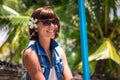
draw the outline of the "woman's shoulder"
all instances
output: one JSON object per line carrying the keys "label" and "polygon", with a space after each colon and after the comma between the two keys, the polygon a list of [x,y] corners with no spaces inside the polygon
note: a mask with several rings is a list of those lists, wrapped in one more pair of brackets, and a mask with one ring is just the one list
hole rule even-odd
{"label": "woman's shoulder", "polygon": [[64,50],[61,46],[58,46],[55,48],[61,57],[63,57],[65,55],[65,51]]}
{"label": "woman's shoulder", "polygon": [[38,42],[34,41],[30,41],[27,47],[24,49],[23,54],[29,55],[31,53],[35,51],[36,51],[36,43]]}
{"label": "woman's shoulder", "polygon": [[64,50],[61,46],[57,46],[56,49],[59,51],[64,52]]}
{"label": "woman's shoulder", "polygon": [[24,54],[28,54],[33,52],[33,49],[29,48],[28,48],[24,50]]}
{"label": "woman's shoulder", "polygon": [[34,64],[37,59],[37,57],[35,51],[30,48],[29,48],[25,50],[23,55],[23,59],[24,65],[28,63],[31,63],[32,64],[33,62]]}
{"label": "woman's shoulder", "polygon": [[28,48],[24,50],[23,56],[26,57],[28,57],[33,54],[31,53],[34,53],[34,50],[30,48]]}

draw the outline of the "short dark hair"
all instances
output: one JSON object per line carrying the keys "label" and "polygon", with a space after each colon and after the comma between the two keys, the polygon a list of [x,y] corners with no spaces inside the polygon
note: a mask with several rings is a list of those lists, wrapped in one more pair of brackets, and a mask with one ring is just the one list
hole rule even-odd
{"label": "short dark hair", "polygon": [[[37,9],[32,13],[31,17],[34,19],[42,20],[45,19],[51,19],[55,18],[59,20],[59,24],[57,24],[58,28],[57,32],[55,34],[55,38],[58,37],[58,33],[60,32],[60,21],[54,10],[51,8],[53,7],[47,6],[43,7]],[[34,40],[38,41],[38,34],[33,27],[33,29],[31,29],[29,27],[30,39],[30,40]]]}

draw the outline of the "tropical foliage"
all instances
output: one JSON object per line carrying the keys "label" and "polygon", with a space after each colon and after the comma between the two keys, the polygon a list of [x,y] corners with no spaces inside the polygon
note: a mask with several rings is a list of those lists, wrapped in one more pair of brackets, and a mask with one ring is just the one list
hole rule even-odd
{"label": "tropical foliage", "polygon": [[[118,4],[120,4],[119,1],[115,0],[85,0],[86,9],[87,17],[88,35],[90,36],[88,37],[89,43],[89,51],[90,57],[89,55],[90,67],[91,73],[98,73],[102,75],[112,76],[116,77],[120,77],[119,75],[120,73],[115,71],[118,70],[119,70],[120,60],[120,26],[119,22],[120,20],[119,16],[120,16],[117,11],[119,10],[119,8]],[[81,62],[79,65],[79,69],[81,69]],[[97,69],[102,68],[99,70]],[[94,66],[96,67],[93,67]],[[115,67],[117,68],[114,68]]]}
{"label": "tropical foliage", "polygon": [[[69,65],[72,70],[78,70],[82,72],[81,60],[80,43],[79,26],[78,5],[78,1],[76,0],[41,0],[12,0],[1,0],[0,3],[0,36],[3,38],[0,38],[0,59],[14,62],[19,63],[21,63],[22,59],[22,52],[23,50],[27,45],[29,41],[28,38],[29,38],[28,31],[28,25],[27,25],[32,11],[37,8],[43,6],[47,5],[52,6],[60,18],[61,22],[61,32],[58,39],[56,39],[60,44],[65,49]],[[89,51],[90,70],[91,74],[98,73],[103,75],[110,76],[119,77],[120,71],[119,64],[120,66],[120,19],[120,15],[118,14],[120,2],[119,0],[85,0],[86,15],[87,21],[87,27]],[[98,65],[100,69],[99,71],[98,69]]]}
{"label": "tropical foliage", "polygon": [[[26,46],[27,42],[28,37],[25,35],[29,34],[26,32],[28,31],[27,28],[27,24],[29,20],[29,17],[25,16],[21,16],[18,12],[9,7],[5,5],[1,4],[0,6],[1,12],[0,16],[1,34],[4,30],[4,33],[1,37],[5,37],[0,39],[4,39],[3,40],[0,50],[1,50],[1,59],[9,61],[13,61],[18,63],[22,60],[20,60],[21,53],[24,47]],[[8,35],[5,36],[4,34],[6,34]],[[12,2],[11,3],[13,6]],[[26,43],[24,43],[25,41]]]}

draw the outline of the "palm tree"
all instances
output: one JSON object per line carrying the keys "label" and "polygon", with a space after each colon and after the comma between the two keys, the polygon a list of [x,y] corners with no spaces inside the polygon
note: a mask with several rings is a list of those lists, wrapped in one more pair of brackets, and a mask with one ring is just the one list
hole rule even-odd
{"label": "palm tree", "polygon": [[[0,10],[1,8],[0,19],[1,29],[1,33],[5,32],[4,36],[2,35],[0,36],[3,36],[2,40],[3,40],[0,45],[1,59],[11,61],[18,63],[21,63],[22,59],[22,54],[21,54],[24,48],[27,46],[28,42],[28,37],[29,39],[28,32],[28,28],[27,24],[29,20],[29,17],[27,16],[30,16],[32,11],[36,8],[44,5],[53,5],[51,4],[56,3],[56,1],[52,0],[54,1],[38,1],[34,0],[32,1],[26,0],[18,1],[12,0],[14,1],[1,0],[1,5]],[[60,2],[62,1],[59,1],[59,4],[65,3],[64,2],[64,1]],[[59,12],[59,9],[58,8],[54,9]],[[14,6],[15,3],[18,6]],[[9,5],[11,7],[8,7]],[[65,1],[66,3],[67,0]],[[29,1],[29,5],[28,3]],[[7,4],[8,6],[6,6]],[[53,6],[55,6],[54,4]],[[56,4],[57,5],[58,3]],[[24,7],[21,7],[22,6]]]}
{"label": "palm tree", "polygon": [[[119,66],[120,64],[119,46],[120,44],[120,26],[119,22],[120,20],[118,15],[117,14],[117,0],[85,0],[87,20],[88,32],[89,38],[88,36],[89,42],[89,55],[90,53],[89,59],[90,63],[91,73],[98,73],[102,75],[105,75],[109,77],[111,76],[120,78],[119,77],[120,72],[115,72],[118,70],[120,70]],[[81,67],[81,62],[79,65],[79,70]],[[101,69],[98,69],[99,68]]]}
{"label": "palm tree", "polygon": [[1,9],[0,20],[1,30],[0,30],[3,35],[1,34],[2,39],[1,37],[2,42],[0,47],[1,59],[9,61],[13,61],[17,63],[20,63],[21,61],[21,51],[23,50],[26,45],[28,40],[27,41],[28,37],[28,29],[27,24],[29,20],[29,17],[27,16],[22,16],[17,12],[9,7],[2,4],[0,4],[0,11]]}
{"label": "palm tree", "polygon": [[[23,0],[18,3],[22,5],[24,3],[25,6],[21,8],[15,7],[11,7],[13,8],[15,13],[12,12],[7,10],[3,7],[3,2],[4,4],[8,4],[10,5],[10,2],[4,1],[1,0],[0,11],[1,9],[0,18],[0,27],[2,32],[5,30],[6,39],[3,42],[0,47],[0,51],[1,55],[5,56],[4,59],[5,59],[19,63],[21,60],[21,53],[26,46],[28,42],[27,38],[29,38],[28,33],[27,34],[28,30],[27,24],[29,20],[28,14],[30,16],[30,12],[34,10],[36,8],[45,5],[52,5],[60,18],[61,22],[61,29],[60,38],[57,40],[62,43],[60,45],[65,46],[65,50],[68,57],[68,62],[71,68],[72,69],[76,69],[73,67],[79,63],[81,59],[80,48],[80,43],[79,26],[78,7],[77,0],[56,0],[49,1],[47,0],[43,1],[39,1],[33,0],[32,1],[28,0]],[[118,73],[120,72],[116,72],[116,70],[120,70],[119,68],[120,60],[119,52],[120,38],[120,30],[119,17],[117,14],[117,4],[116,4],[118,0],[85,0],[85,2],[87,21],[89,50],[90,57],[89,58],[91,69],[90,67],[91,71],[92,74],[96,72],[98,72],[96,68],[96,67],[101,60],[106,60],[104,61],[106,65],[100,65],[101,70],[101,74],[104,75],[110,76],[111,75],[115,76],[119,76]],[[79,71],[80,69],[81,65],[80,67],[79,65]],[[15,0],[13,0],[14,2],[15,4]],[[112,15],[112,19],[110,15]],[[11,6],[13,3],[12,1]],[[30,4],[27,3],[30,2]],[[26,15],[24,16],[21,15]]]}

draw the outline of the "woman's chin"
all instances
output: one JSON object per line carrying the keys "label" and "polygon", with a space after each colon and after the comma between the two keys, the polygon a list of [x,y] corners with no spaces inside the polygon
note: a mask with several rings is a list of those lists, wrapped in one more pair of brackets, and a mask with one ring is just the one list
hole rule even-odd
{"label": "woman's chin", "polygon": [[50,37],[50,39],[54,39],[56,37]]}
{"label": "woman's chin", "polygon": [[54,39],[55,37],[55,35],[48,35],[48,36],[50,39]]}

